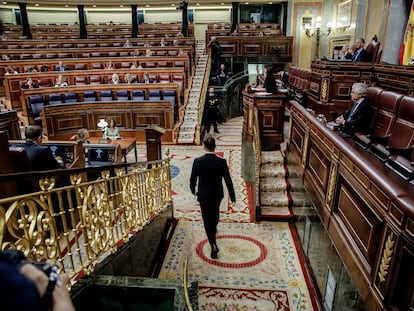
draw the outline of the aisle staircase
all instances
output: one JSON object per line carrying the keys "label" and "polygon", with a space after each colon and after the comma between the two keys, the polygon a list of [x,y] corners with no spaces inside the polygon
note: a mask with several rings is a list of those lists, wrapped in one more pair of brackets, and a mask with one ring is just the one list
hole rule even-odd
{"label": "aisle staircase", "polygon": [[259,176],[260,180],[259,185],[260,209],[258,217],[261,220],[284,220],[289,221],[295,217],[295,207],[312,207],[312,203],[305,190],[300,176],[294,168],[287,165],[286,157],[279,151],[261,151],[261,160]]}
{"label": "aisle staircase", "polygon": [[209,63],[208,60],[208,55],[204,53],[204,42],[200,41],[196,41],[196,56],[197,62],[191,85],[187,104],[182,109],[182,115],[181,122],[178,129],[177,144],[192,144],[196,143],[197,137],[198,126],[200,123],[201,110],[200,101],[201,96],[204,96],[204,92],[202,92],[204,83],[204,77]]}

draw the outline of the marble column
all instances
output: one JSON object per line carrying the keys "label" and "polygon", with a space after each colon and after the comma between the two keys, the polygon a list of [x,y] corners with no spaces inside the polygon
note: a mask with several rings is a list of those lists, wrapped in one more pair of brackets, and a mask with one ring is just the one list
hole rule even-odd
{"label": "marble column", "polygon": [[239,2],[232,2],[232,25],[231,30],[232,32],[238,28],[239,18]]}
{"label": "marble column", "polygon": [[86,18],[84,9],[84,5],[77,5],[78,11],[79,22],[80,32],[80,38],[82,39],[86,39],[87,37]]}
{"label": "marble column", "polygon": [[137,38],[138,34],[138,22],[137,9],[137,5],[135,4],[131,4],[131,8],[132,30],[132,35],[131,33],[132,38]]}
{"label": "marble column", "polygon": [[22,28],[23,32],[23,36],[26,36],[28,40],[29,39],[32,39],[32,36],[28,19],[27,10],[27,4],[25,3],[18,3],[21,15]]}

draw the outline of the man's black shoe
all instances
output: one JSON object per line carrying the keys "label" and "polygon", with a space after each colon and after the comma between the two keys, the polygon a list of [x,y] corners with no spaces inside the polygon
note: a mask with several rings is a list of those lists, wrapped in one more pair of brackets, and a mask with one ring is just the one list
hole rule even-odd
{"label": "man's black shoe", "polygon": [[217,253],[218,255],[219,250],[217,246],[218,245],[216,245],[212,247],[211,253],[211,257],[212,259],[216,259],[218,258]]}
{"label": "man's black shoe", "polygon": [[221,133],[217,130],[214,130],[215,133]]}
{"label": "man's black shoe", "polygon": [[339,133],[340,137],[345,138],[349,138],[352,136],[350,134],[342,132]]}

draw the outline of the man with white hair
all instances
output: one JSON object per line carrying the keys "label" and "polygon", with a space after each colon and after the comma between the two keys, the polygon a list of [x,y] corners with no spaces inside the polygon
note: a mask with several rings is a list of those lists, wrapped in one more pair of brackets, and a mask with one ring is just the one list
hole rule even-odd
{"label": "man with white hair", "polygon": [[372,110],[370,104],[366,98],[367,94],[367,90],[368,86],[363,83],[354,83],[352,87],[351,94],[351,98],[354,103],[351,108],[347,110],[344,114],[340,116],[336,119],[336,123],[340,125],[341,129],[341,136],[345,137],[349,137],[353,135],[357,132],[367,132],[371,123],[372,115]]}

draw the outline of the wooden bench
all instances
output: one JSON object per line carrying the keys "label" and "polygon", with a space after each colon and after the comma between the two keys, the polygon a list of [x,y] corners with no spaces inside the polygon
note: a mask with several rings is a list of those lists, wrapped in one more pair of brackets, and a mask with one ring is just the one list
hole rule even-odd
{"label": "wooden bench", "polygon": [[[116,68],[121,68],[123,63],[152,63],[156,67],[160,67],[164,68],[168,67],[177,68],[184,68],[186,76],[183,78],[187,80],[190,75],[191,77],[191,63],[188,57],[175,56],[165,57],[158,56],[154,57],[129,57],[93,57],[77,59],[65,59],[63,64],[71,68],[83,68],[83,70],[90,70],[99,68],[102,69],[104,65],[111,61]],[[54,68],[58,63],[58,59],[44,59],[40,62],[34,59],[27,59],[29,60],[9,61],[0,61],[0,92],[5,92],[3,83],[4,79],[4,74],[6,66],[11,66],[19,72],[24,72],[25,68],[36,67],[40,65],[45,65],[50,68]]]}
{"label": "wooden bench", "polygon": [[[35,81],[40,88],[53,87],[58,76],[62,75],[69,86],[84,85],[107,85],[109,82],[113,73],[118,73],[123,82],[126,74],[128,73],[135,77],[139,83],[143,78],[144,73],[148,73],[151,79],[158,83],[168,83],[175,82],[179,84],[179,88],[178,93],[180,98],[184,98],[184,91],[188,85],[188,81],[183,77],[186,77],[184,68],[157,68],[135,69],[125,69],[117,69],[113,71],[101,70],[82,70],[59,72],[57,71],[45,72],[16,74],[4,76],[4,84],[6,99],[10,101],[10,109],[24,110],[21,104],[21,90],[24,83],[30,78]],[[129,66],[131,62],[124,62],[120,66]],[[135,86],[139,88],[140,84]]]}
{"label": "wooden bench", "polygon": [[[176,83],[153,83],[147,84],[144,83],[140,84],[122,84],[114,85],[110,84],[104,85],[88,85],[50,88],[43,88],[22,90],[21,103],[22,110],[22,115],[29,118],[29,123],[34,123],[32,109],[32,96],[37,98],[41,96],[42,107],[46,108],[65,105],[67,109],[78,107],[83,101],[88,101],[97,107],[103,106],[102,97],[102,92],[110,91],[112,94],[121,91],[128,91],[128,99],[122,100],[117,100],[117,95],[113,96],[113,101],[107,103],[114,108],[111,109],[117,109],[123,104],[140,101],[144,103],[151,100],[157,102],[161,101],[167,91],[174,91],[176,98],[169,98],[162,107],[161,111],[156,111],[156,104],[153,108],[154,115],[158,115],[167,105],[172,112],[172,119],[171,123],[174,123],[174,116],[178,111],[181,104],[179,96],[179,85]],[[52,94],[63,94],[65,99],[64,104],[58,105],[48,105],[48,100]],[[160,91],[161,98],[149,98],[153,91]],[[72,95],[75,100],[67,100],[68,95]],[[89,98],[85,99],[85,96],[90,96],[92,92],[95,98]],[[154,120],[153,124],[157,124],[162,121]],[[80,126],[75,129],[81,128],[86,126]],[[164,115],[163,119],[168,117]],[[150,106],[153,102],[149,102]],[[174,106],[174,99],[176,104]],[[89,129],[91,127],[85,127]]]}
{"label": "wooden bench", "polygon": [[95,42],[95,45],[92,44],[83,46],[82,44],[78,44],[74,47],[68,48],[64,47],[46,48],[17,48],[1,49],[0,54],[3,58],[6,56],[12,60],[38,59],[38,62],[44,59],[58,58],[62,59],[75,58],[102,57],[137,56],[146,56],[146,51],[151,50],[153,56],[177,56],[182,52],[186,53],[192,61],[194,57],[193,52],[193,47],[185,45],[179,46],[167,46],[163,47],[157,46],[145,47],[141,46],[127,47],[111,47],[101,46]]}
{"label": "wooden bench", "polygon": [[[61,38],[79,38],[80,30],[79,25],[48,25],[30,25],[30,29],[32,34],[32,39],[44,39],[48,37],[52,39]],[[132,25],[87,25],[88,38],[96,38],[101,37],[114,38],[118,37],[125,38],[131,37],[132,29]],[[180,24],[140,24],[138,30],[138,35],[148,37],[164,37],[165,35],[174,36],[181,31],[182,25]],[[5,25],[4,32],[9,38],[18,38],[22,37],[22,25]],[[194,25],[190,24],[188,27],[188,36],[194,36]]]}
{"label": "wooden bench", "polygon": [[[99,42],[95,39],[82,39],[81,41],[78,39],[55,39],[51,40],[45,39],[31,40],[25,39],[27,40],[11,40],[3,41],[2,44],[6,49],[30,49],[34,48],[39,49],[52,48],[50,49],[63,48],[72,48],[95,47],[123,47],[126,41],[125,39],[99,39]],[[195,50],[195,38],[191,37],[177,38],[173,37],[163,38],[166,46],[172,47],[175,40],[177,41],[179,46],[192,46],[192,53],[194,56]],[[154,47],[160,46],[161,38],[147,38],[144,40],[141,38],[132,38],[127,40],[129,40],[133,47],[143,47],[146,42]]]}

